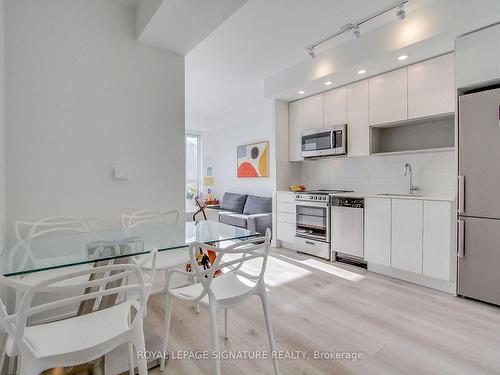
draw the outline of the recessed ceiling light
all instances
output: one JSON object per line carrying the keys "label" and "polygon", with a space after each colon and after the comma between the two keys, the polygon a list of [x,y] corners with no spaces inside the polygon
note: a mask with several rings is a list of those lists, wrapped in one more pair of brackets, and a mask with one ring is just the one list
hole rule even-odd
{"label": "recessed ceiling light", "polygon": [[408,55],[402,55],[398,57],[398,60],[402,61],[407,59],[408,57]]}
{"label": "recessed ceiling light", "polygon": [[299,93],[297,94],[302,94],[300,95],[305,94],[305,91],[301,90],[297,92]]}
{"label": "recessed ceiling light", "polygon": [[331,85],[332,85],[332,81],[327,81],[323,83],[328,86]]}
{"label": "recessed ceiling light", "polygon": [[363,69],[360,70],[359,69],[357,73],[360,74],[365,74],[367,71]]}

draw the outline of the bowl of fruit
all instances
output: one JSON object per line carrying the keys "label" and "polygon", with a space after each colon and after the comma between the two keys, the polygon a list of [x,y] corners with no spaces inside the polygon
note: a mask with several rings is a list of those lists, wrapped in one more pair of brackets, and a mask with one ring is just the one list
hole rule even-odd
{"label": "bowl of fruit", "polygon": [[289,191],[290,190],[294,192],[304,191],[306,189],[304,185],[290,185],[289,187]]}

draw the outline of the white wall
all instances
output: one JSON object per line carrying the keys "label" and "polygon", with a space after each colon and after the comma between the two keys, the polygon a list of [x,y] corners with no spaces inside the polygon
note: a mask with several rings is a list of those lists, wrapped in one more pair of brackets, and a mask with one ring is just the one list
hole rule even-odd
{"label": "white wall", "polygon": [[4,0],[0,0],[0,248],[3,248],[6,240],[6,199],[5,192],[6,188],[5,181],[5,55],[4,32]]}
{"label": "white wall", "polygon": [[[9,231],[18,219],[35,219],[51,215],[102,216],[105,226],[118,226],[121,212],[152,208],[164,209],[171,208],[184,209],[184,163],[178,161],[184,159],[184,60],[182,56],[143,45],[135,41],[135,10],[108,0],[6,0],[6,62],[7,214]],[[117,165],[130,165],[132,177],[129,181],[112,180],[112,166]]]}
{"label": "white wall", "polygon": [[[261,98],[252,103],[246,103],[240,108],[236,108],[230,111],[224,116],[217,117],[214,123],[218,129],[206,131],[202,133],[203,175],[205,175],[206,167],[210,165],[214,167],[214,193],[221,198],[224,192],[231,192],[248,193],[256,195],[271,196],[274,190],[275,179],[274,136],[274,101]],[[237,146],[262,141],[270,141],[270,178],[236,178],[237,163],[236,158]]]}
{"label": "white wall", "polygon": [[408,186],[408,180],[403,174],[403,167],[408,162],[412,165],[413,177],[413,184],[421,187],[421,193],[435,195],[454,196],[456,172],[454,154],[453,152],[366,157],[352,158],[330,158],[321,160],[301,162],[301,181],[309,189],[319,188],[344,189],[372,193],[406,193]]}

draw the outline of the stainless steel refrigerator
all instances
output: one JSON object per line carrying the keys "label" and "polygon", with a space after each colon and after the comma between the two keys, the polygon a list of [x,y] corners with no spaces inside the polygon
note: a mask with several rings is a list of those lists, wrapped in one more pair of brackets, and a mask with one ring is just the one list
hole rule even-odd
{"label": "stainless steel refrigerator", "polygon": [[500,88],[459,96],[459,127],[458,142],[459,146],[458,223],[458,294],[495,304],[500,305]]}

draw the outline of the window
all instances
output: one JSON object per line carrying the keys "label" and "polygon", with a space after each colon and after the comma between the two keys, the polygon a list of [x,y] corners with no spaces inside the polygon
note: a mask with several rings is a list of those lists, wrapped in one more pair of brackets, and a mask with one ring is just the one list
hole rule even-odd
{"label": "window", "polygon": [[186,199],[191,199],[198,195],[201,191],[201,139],[200,135],[192,134],[186,134],[186,163],[185,161],[186,169]]}

